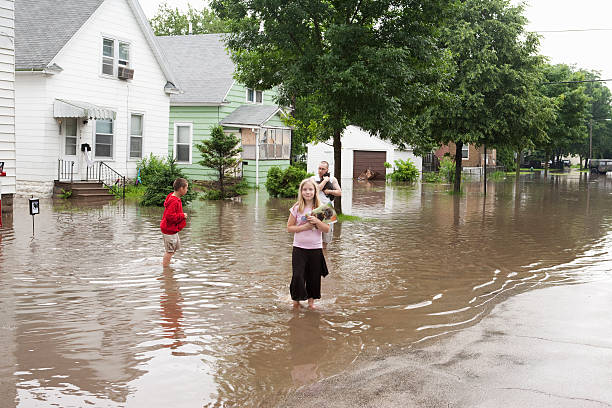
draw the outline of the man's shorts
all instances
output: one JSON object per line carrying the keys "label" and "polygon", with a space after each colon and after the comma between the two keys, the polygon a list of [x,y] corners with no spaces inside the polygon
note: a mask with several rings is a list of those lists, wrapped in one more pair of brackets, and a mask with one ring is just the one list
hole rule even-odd
{"label": "man's shorts", "polygon": [[325,233],[322,233],[322,241],[327,244],[331,243],[333,234],[333,225],[335,224],[330,224],[330,227],[329,232]]}
{"label": "man's shorts", "polygon": [[180,241],[178,233],[170,235],[166,234],[162,234],[164,243],[165,251],[169,253],[173,253],[180,249]]}

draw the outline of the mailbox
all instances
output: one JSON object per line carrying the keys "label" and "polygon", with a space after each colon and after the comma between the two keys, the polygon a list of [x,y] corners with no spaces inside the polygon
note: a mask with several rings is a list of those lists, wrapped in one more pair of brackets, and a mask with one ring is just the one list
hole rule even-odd
{"label": "mailbox", "polygon": [[30,200],[29,198],[29,207],[30,215],[34,216],[35,215],[39,214],[40,210],[39,205],[39,199],[35,199],[31,198]]}

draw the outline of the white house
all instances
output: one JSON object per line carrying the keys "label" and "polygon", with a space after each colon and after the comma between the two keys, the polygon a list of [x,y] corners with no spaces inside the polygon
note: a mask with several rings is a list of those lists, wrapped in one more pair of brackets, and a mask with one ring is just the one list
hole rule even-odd
{"label": "white house", "polygon": [[[344,131],[341,138],[342,148],[341,154],[342,162],[342,172],[341,179],[349,179],[356,178],[365,170],[369,168],[379,173],[378,178],[383,179],[386,174],[392,172],[392,168],[386,169],[383,164],[387,162],[394,166],[394,161],[399,159],[404,160],[410,159],[421,172],[422,168],[422,159],[414,155],[412,149],[402,150],[390,143],[372,135],[357,126],[348,126]],[[307,161],[307,171],[316,173],[318,164],[322,161],[330,162],[330,170],[333,175],[334,162],[333,145],[324,143],[308,144]]]}
{"label": "white house", "polygon": [[15,149],[14,100],[14,0],[0,0],[0,162],[4,163],[5,176],[0,177],[0,191],[4,212],[12,208],[12,198],[15,193]]}
{"label": "white house", "polygon": [[95,176],[96,162],[103,162],[122,175],[133,178],[136,173],[136,162],[150,153],[165,156],[168,151],[169,95],[180,91],[137,0],[20,0],[15,3],[16,39],[15,119],[17,194],[51,194],[54,179],[82,180]]}

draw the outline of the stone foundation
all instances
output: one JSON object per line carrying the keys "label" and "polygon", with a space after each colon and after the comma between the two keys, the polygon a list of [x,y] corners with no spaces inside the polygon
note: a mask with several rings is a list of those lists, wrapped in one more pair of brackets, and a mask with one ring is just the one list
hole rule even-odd
{"label": "stone foundation", "polygon": [[52,196],[54,183],[53,181],[25,181],[17,180],[17,197],[30,197],[34,196],[34,198],[48,198]]}
{"label": "stone foundation", "polygon": [[2,194],[1,196],[2,208],[2,214],[7,214],[12,213],[13,209],[14,194]]}

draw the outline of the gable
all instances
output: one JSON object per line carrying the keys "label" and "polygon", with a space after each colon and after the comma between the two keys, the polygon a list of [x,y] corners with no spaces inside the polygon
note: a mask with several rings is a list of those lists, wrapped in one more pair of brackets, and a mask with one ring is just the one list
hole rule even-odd
{"label": "gable", "polygon": [[45,68],[70,39],[98,8],[105,0],[64,0],[60,1],[54,0],[17,0],[15,4],[15,70],[41,70]]}

